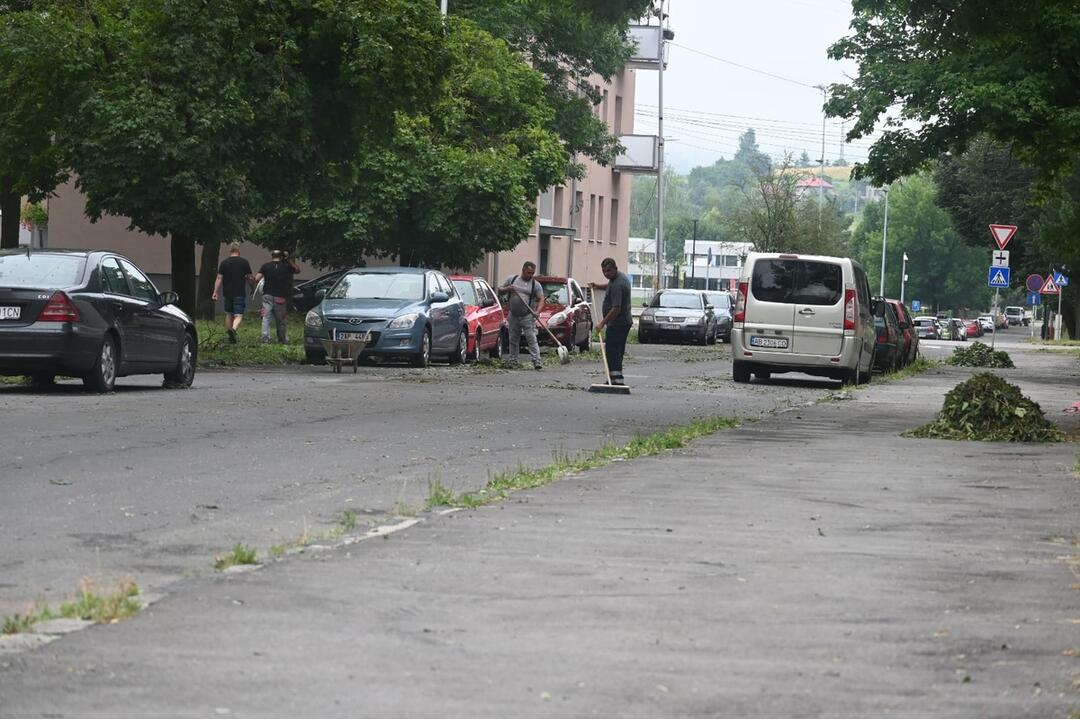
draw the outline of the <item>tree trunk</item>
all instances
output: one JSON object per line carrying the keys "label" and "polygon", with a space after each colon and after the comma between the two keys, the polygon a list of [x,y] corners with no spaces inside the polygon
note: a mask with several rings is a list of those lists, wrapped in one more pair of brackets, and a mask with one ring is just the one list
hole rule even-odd
{"label": "tree trunk", "polygon": [[208,320],[213,320],[215,316],[216,303],[212,298],[213,289],[216,279],[221,242],[219,238],[203,241],[198,284],[197,301],[197,313],[200,318]]}
{"label": "tree trunk", "polygon": [[195,244],[193,238],[172,234],[171,239],[172,288],[179,296],[179,307],[193,317],[196,304],[195,285]]}
{"label": "tree trunk", "polygon": [[1070,303],[1068,297],[1064,297],[1062,305],[1063,327],[1069,338],[1075,340],[1080,338],[1080,334],[1078,334],[1078,326],[1080,326],[1080,299],[1080,293],[1073,291],[1070,295],[1074,295]]}
{"label": "tree trunk", "polygon": [[21,203],[21,196],[10,189],[10,185],[2,184],[0,188],[0,212],[2,216],[0,220],[0,249],[19,247],[19,238]]}

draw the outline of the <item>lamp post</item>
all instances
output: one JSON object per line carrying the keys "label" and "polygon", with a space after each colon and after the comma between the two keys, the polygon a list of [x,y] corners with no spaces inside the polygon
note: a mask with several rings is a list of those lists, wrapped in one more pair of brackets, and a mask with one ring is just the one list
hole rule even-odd
{"label": "lamp post", "polygon": [[900,295],[900,301],[902,306],[904,303],[905,287],[908,277],[906,273],[906,264],[908,260],[906,252],[903,255],[902,271]]}
{"label": "lamp post", "polygon": [[888,222],[888,211],[889,205],[888,201],[889,195],[889,189],[884,187],[885,202],[882,249],[881,268],[879,295],[884,297],[885,268],[886,264],[887,230]]}
{"label": "lamp post", "polygon": [[698,223],[698,219],[694,218],[692,222],[693,227],[692,242],[691,278],[695,281],[694,286],[696,289],[696,244]]}

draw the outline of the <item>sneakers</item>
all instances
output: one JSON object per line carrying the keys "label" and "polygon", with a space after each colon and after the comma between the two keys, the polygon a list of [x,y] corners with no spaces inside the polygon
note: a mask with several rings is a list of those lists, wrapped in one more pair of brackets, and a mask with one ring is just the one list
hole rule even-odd
{"label": "sneakers", "polygon": [[227,334],[228,332],[228,339],[230,344],[237,344],[237,332],[233,329],[228,329]]}
{"label": "sneakers", "polygon": [[260,338],[260,344],[268,344],[271,342],[269,337],[268,336],[264,336]]}
{"label": "sneakers", "polygon": [[544,368],[543,364],[538,363],[534,363],[536,364],[533,364],[533,369],[537,371],[542,371]]}

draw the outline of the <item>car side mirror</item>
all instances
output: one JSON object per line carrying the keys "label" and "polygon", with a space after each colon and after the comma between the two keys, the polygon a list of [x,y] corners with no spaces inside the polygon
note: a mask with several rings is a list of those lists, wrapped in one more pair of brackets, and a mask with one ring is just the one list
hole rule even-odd
{"label": "car side mirror", "polygon": [[431,294],[431,302],[441,303],[448,302],[451,297],[445,292],[440,291],[436,291]]}
{"label": "car side mirror", "polygon": [[649,305],[648,301],[643,301],[641,305],[643,308],[647,308]]}
{"label": "car side mirror", "polygon": [[324,299],[326,295],[326,289],[321,288],[316,291],[314,295],[315,299],[320,300],[320,301]]}
{"label": "car side mirror", "polygon": [[175,304],[178,302],[179,298],[178,294],[173,291],[158,292],[157,299],[158,304],[162,306]]}
{"label": "car side mirror", "polygon": [[490,297],[484,299],[482,303],[482,307],[490,307],[495,305],[495,299]]}

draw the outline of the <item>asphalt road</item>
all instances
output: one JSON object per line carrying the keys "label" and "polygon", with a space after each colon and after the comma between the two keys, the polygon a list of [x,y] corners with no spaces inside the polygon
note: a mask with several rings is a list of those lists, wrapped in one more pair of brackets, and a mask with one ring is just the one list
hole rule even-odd
{"label": "asphalt road", "polygon": [[190,391],[163,390],[156,376],[121,378],[113,395],[86,394],[78,381],[65,381],[48,391],[0,385],[0,457],[4,458],[0,481],[0,615],[26,611],[32,602],[68,600],[84,576],[131,577],[146,592],[158,590],[177,578],[212,572],[213,558],[240,542],[265,554],[270,547],[327,531],[347,509],[356,514],[362,527],[423,508],[435,481],[457,492],[480,489],[494,472],[550,463],[557,453],[576,453],[694,419],[717,416],[760,417],[781,408],[813,401],[838,387],[835,383],[789,375],[780,383],[735,386],[730,379],[730,345],[710,346],[632,346],[625,373],[634,393],[628,397],[591,394],[583,389],[603,375],[598,360],[575,355],[570,365],[549,364],[545,370],[495,371],[483,366],[429,368],[361,367],[359,374],[332,374],[327,367],[200,371]]}

